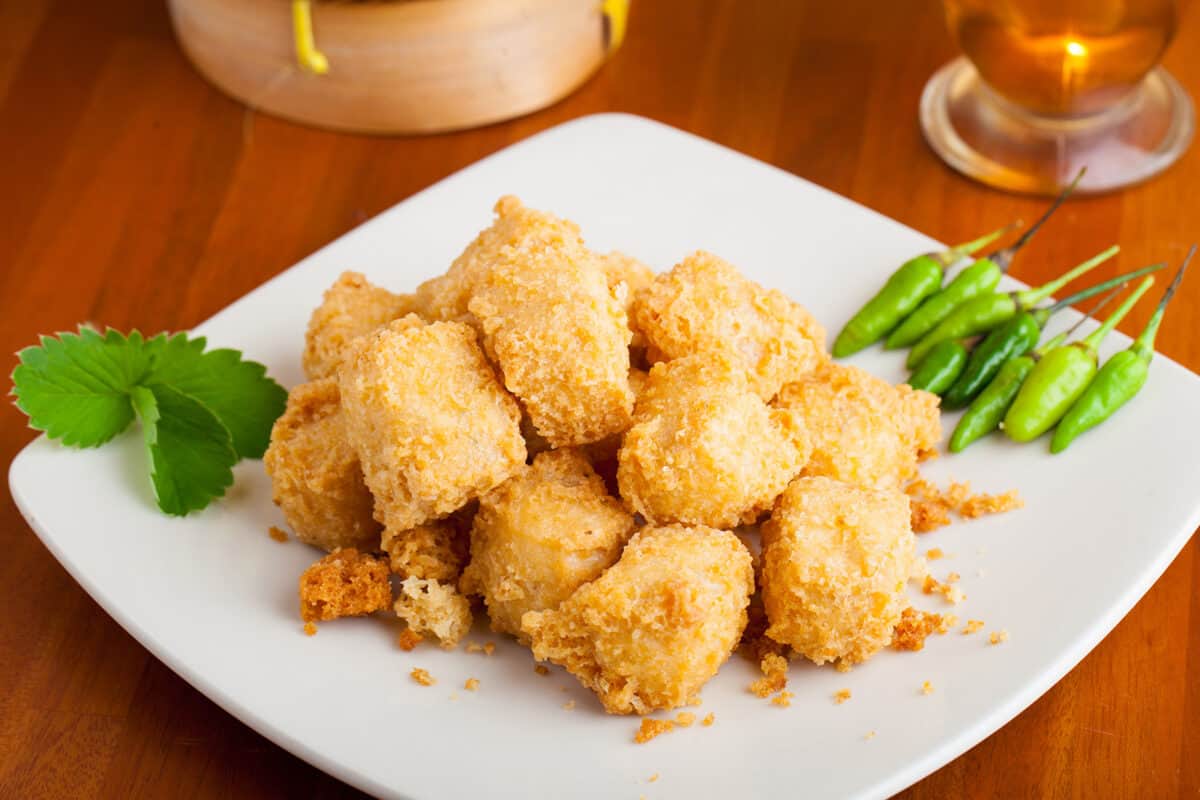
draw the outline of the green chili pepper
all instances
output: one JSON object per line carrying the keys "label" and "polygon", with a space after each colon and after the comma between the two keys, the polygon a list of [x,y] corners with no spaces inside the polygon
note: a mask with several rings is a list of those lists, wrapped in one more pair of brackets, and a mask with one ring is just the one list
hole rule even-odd
{"label": "green chili pepper", "polygon": [[1097,313],[1121,291],[1123,284],[1108,294],[1066,331],[1055,336],[1029,354],[1010,359],[1002,365],[996,375],[978,396],[960,419],[950,439],[949,449],[953,452],[960,452],[975,441],[995,430],[1000,424],[1028,375],[1042,354],[1064,343],[1072,332],[1093,314]]}
{"label": "green chili pepper", "polygon": [[[1115,245],[1071,269],[1057,278],[1038,287],[1009,293],[985,293],[958,306],[932,330],[925,335],[911,350],[907,361],[910,367],[920,362],[933,346],[946,339],[958,339],[988,331],[1008,320],[1019,311],[1032,307],[1071,281],[1086,273],[1119,252],[1119,246]],[[1104,283],[1073,296],[1075,300],[1103,291],[1108,287]]]}
{"label": "green chili pepper", "polygon": [[956,340],[945,340],[932,349],[906,382],[914,389],[919,389],[940,395],[950,387],[961,373],[967,362],[968,357],[966,347]]}
{"label": "green chili pepper", "polygon": [[1005,416],[1003,425],[1006,433],[1013,440],[1023,442],[1030,441],[1050,429],[1067,411],[1086,389],[1096,373],[1098,365],[1097,348],[1104,338],[1123,318],[1138,300],[1154,283],[1154,276],[1147,276],[1135,290],[1099,328],[1081,341],[1055,348],[1047,352],[1032,370]]}
{"label": "green chili pepper", "polygon": [[1123,286],[1131,280],[1162,268],[1164,264],[1156,264],[1126,273],[1069,296],[1047,307],[1023,310],[990,332],[974,350],[963,373],[943,397],[943,408],[952,409],[964,407],[993,379],[1005,362],[1026,353],[1035,346],[1046,323],[1055,313],[1101,291]]}
{"label": "green chili pepper", "polygon": [[925,298],[941,289],[944,268],[984,247],[1012,228],[1011,224],[972,241],[954,246],[944,251],[922,254],[907,261],[891,275],[883,287],[849,321],[836,339],[831,353],[838,358],[849,356],[876,342],[889,332],[915,309]]}
{"label": "green chili pepper", "polygon": [[1056,429],[1051,444],[1051,452],[1058,453],[1065,449],[1081,434],[1105,421],[1138,393],[1147,380],[1149,367],[1154,354],[1154,341],[1166,307],[1177,290],[1186,269],[1196,249],[1194,244],[1144,330],[1129,348],[1117,353],[1102,366],[1086,390],[1070,408]]}
{"label": "green chili pepper", "polygon": [[942,291],[930,296],[889,335],[885,343],[887,350],[909,346],[920,340],[944,319],[958,306],[970,299],[993,291],[1010,266],[1017,252],[1025,245],[1071,193],[1086,171],[1081,169],[1079,173],[1035,223],[1013,244],[974,262],[957,275]]}

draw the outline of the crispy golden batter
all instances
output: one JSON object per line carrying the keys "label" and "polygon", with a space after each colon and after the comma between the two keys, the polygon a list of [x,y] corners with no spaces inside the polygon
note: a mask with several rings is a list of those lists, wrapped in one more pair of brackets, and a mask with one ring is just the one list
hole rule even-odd
{"label": "crispy golden batter", "polygon": [[936,396],[905,386],[894,386],[858,368],[829,362],[807,376],[784,387],[774,403],[775,407],[794,410],[801,416],[812,440],[812,454],[802,473],[806,476],[823,476],[850,483],[896,489],[916,473],[919,452],[934,446],[940,435]]}
{"label": "crispy golden batter", "polygon": [[729,657],[747,623],[746,609],[753,586],[749,554],[734,534],[709,528],[675,526],[645,528],[633,536],[618,562],[597,579],[581,587],[555,610],[526,613],[521,628],[530,637],[535,658],[559,663],[597,694],[608,713],[642,713],[686,705]]}
{"label": "crispy golden batter", "polygon": [[333,620],[341,617],[365,615],[389,607],[392,598],[387,566],[383,560],[368,554],[361,553],[353,548],[336,550],[320,559],[305,570],[299,581],[300,613],[305,622]]}
{"label": "crispy golden batter", "polygon": [[500,367],[506,388],[520,399],[535,428],[554,448],[595,442],[628,426],[634,398],[628,382],[630,332],[621,298],[610,293],[598,258],[579,243],[561,238],[501,249],[476,287],[468,308],[483,326],[485,348]]}
{"label": "crispy golden batter", "polygon": [[541,453],[522,472],[482,497],[471,533],[471,559],[460,584],[464,592],[481,595],[486,603],[493,630],[520,635],[522,614],[556,607],[583,584],[594,579],[617,560],[634,527],[634,520],[607,491],[604,483],[578,451],[570,448]]}
{"label": "crispy golden batter", "polygon": [[345,271],[324,294],[323,301],[311,314],[302,359],[303,368],[310,380],[332,376],[343,359],[349,346],[355,339],[415,310],[416,306],[412,295],[398,295],[372,284],[359,272]]}
{"label": "crispy golden batter", "polygon": [[525,461],[525,446],[519,431],[518,404],[501,388],[476,342],[475,332],[466,324],[446,322],[423,325],[413,314],[359,340],[338,373],[348,438],[361,460],[366,483],[375,498],[375,516],[388,528],[401,532],[452,512],[512,476]]}
{"label": "crispy golden batter", "polygon": [[810,445],[799,415],[787,409],[772,410],[750,389],[744,372],[721,353],[690,356],[655,365],[637,404],[633,426],[626,432],[619,454],[618,481],[625,504],[653,523],[677,522],[727,528],[753,521],[769,507],[806,462]]}
{"label": "crispy golden batter", "polygon": [[384,530],[381,542],[382,549],[389,556],[391,571],[403,578],[412,577],[453,582],[457,580],[467,560],[469,541],[466,531],[461,529],[452,517],[431,522],[403,531]]}
{"label": "crispy golden batter", "polygon": [[299,540],[329,550],[345,547],[377,548],[381,526],[372,517],[373,500],[364,482],[358,456],[346,438],[337,383],[332,378],[299,385],[290,391],[285,413],[278,418],[272,429],[270,444],[263,458],[265,468],[272,481],[273,498]]}
{"label": "crispy golden batter", "polygon": [[469,601],[457,591],[454,585],[415,577],[403,579],[394,607],[396,614],[409,625],[409,629],[420,635],[431,634],[440,641],[443,647],[452,648],[471,629],[472,617]]}
{"label": "crispy golden batter", "polygon": [[649,347],[648,357],[654,360],[669,360],[697,353],[723,353],[746,371],[752,388],[765,400],[770,400],[784,384],[804,376],[825,360],[825,332],[804,308],[776,290],[769,291],[744,277],[734,266],[711,254],[698,250],[667,273],[659,275],[652,285],[636,294],[633,306],[633,328],[644,336]]}
{"label": "crispy golden batter", "polygon": [[506,249],[519,253],[538,250],[562,241],[573,247],[582,247],[583,242],[577,224],[547,213],[527,208],[514,195],[499,198],[494,208],[496,219],[490,227],[482,231],[453,263],[445,274],[420,284],[415,293],[416,310],[428,319],[462,321],[478,327],[478,321],[469,313],[468,304],[476,288]]}
{"label": "crispy golden batter", "polygon": [[915,538],[910,530],[908,500],[903,494],[847,484],[822,477],[796,479],[783,494],[770,520],[763,525],[763,567],[761,591],[769,623],[767,635],[789,646],[818,664],[836,660],[842,668],[863,661],[891,642],[892,633],[905,607],[904,586],[915,562]]}

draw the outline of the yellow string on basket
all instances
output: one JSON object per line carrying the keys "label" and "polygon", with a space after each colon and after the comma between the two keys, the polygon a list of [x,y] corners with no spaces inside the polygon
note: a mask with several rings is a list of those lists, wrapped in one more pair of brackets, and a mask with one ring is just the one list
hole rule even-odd
{"label": "yellow string on basket", "polygon": [[311,7],[311,0],[292,0],[292,10],[294,41],[297,59],[301,67],[311,73],[319,75],[327,74],[329,67],[328,59],[316,47],[313,33]]}
{"label": "yellow string on basket", "polygon": [[608,45],[609,52],[615,52],[621,45],[625,36],[630,4],[630,0],[603,0],[601,8],[603,14],[608,21],[609,40]]}

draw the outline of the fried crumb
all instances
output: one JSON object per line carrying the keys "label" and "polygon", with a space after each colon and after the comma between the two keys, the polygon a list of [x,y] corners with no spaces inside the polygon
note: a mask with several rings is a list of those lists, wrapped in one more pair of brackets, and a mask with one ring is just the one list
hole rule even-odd
{"label": "fried crumb", "polygon": [[833,695],[836,704],[840,705],[851,699],[852,695],[851,691],[848,689],[841,689]]}
{"label": "fried crumb", "polygon": [[715,712],[709,712],[703,719],[700,724],[704,727],[709,727],[713,725],[715,721]]}
{"label": "fried crumb", "polygon": [[784,689],[787,685],[787,674],[788,664],[787,659],[776,653],[767,653],[761,660],[759,666],[763,677],[755,681],[749,686],[749,690],[758,697],[765,698]]}
{"label": "fried crumb", "polygon": [[647,780],[648,783],[652,783],[656,782],[659,778],[659,773],[655,773],[654,775],[650,776]]}
{"label": "fried crumb", "polygon": [[995,645],[1002,643],[1008,640],[1009,634],[1005,628],[999,631],[994,631],[989,634],[989,640],[990,644]]}
{"label": "fried crumb", "polygon": [[952,584],[956,583],[961,580],[961,575],[956,572],[950,572],[947,577],[946,582]]}
{"label": "fried crumb", "polygon": [[957,625],[959,621],[959,616],[952,614],[943,615],[937,629],[938,634],[944,634]]}
{"label": "fried crumb", "polygon": [[690,727],[694,724],[696,717],[694,713],[685,711],[677,714],[675,721],[678,726],[686,728]]}
{"label": "fried crumb", "polygon": [[948,577],[948,583],[940,583],[930,575],[926,575],[922,584],[922,591],[926,594],[941,594],[950,604],[958,604],[967,598],[965,594],[958,586],[951,585],[961,577],[957,574],[952,572]]}
{"label": "fried crumb", "polygon": [[634,737],[634,741],[639,744],[648,742],[660,735],[667,733],[674,729],[675,723],[670,720],[660,720],[647,717],[644,717]]}
{"label": "fried crumb", "polygon": [[541,664],[537,664],[534,668],[535,673],[541,676],[547,676],[550,674],[550,670],[546,666]]}
{"label": "fried crumb", "polygon": [[927,680],[923,682],[921,689],[921,695],[929,695],[934,692],[934,688],[930,681]]}
{"label": "fried crumb", "polygon": [[492,642],[486,642],[483,647],[484,654],[487,656],[491,656],[495,653],[496,645]]}
{"label": "fried crumb", "polygon": [[289,540],[288,534],[283,530],[276,526],[273,525],[268,528],[268,533],[271,539],[277,542],[284,543]]}
{"label": "fried crumb", "polygon": [[317,627],[312,621],[306,622],[303,629],[306,636],[312,636],[316,635],[317,631]]}
{"label": "fried crumb", "polygon": [[571,711],[575,709],[576,703],[574,699],[571,699],[564,703],[562,707],[564,710]]}
{"label": "fried crumb", "polygon": [[474,642],[468,642],[464,647],[465,652],[469,654],[478,653],[484,652],[484,648],[480,645]]}
{"label": "fried crumb", "polygon": [[419,684],[427,687],[435,685],[436,681],[427,670],[420,668],[413,668],[410,673],[410,677]]}
{"label": "fried crumb", "polygon": [[303,621],[326,621],[348,616],[362,616],[391,606],[392,594],[386,561],[352,548],[334,550],[308,567],[299,579],[300,614]]}
{"label": "fried crumb", "polygon": [[480,684],[479,680],[475,678],[469,678],[465,681],[464,688],[469,691],[476,691]]}
{"label": "fried crumb", "polygon": [[864,740],[870,740],[876,737],[876,731],[872,730],[867,733],[864,737]]}
{"label": "fried crumb", "polygon": [[423,639],[422,635],[409,628],[405,628],[398,636],[398,646],[405,651],[412,651]]}
{"label": "fried crumb", "polygon": [[696,696],[688,699],[687,705],[694,707],[699,707],[703,705],[703,700],[701,696]]}
{"label": "fried crumb", "polygon": [[919,478],[909,483],[905,490],[910,497],[913,532],[925,533],[950,524],[950,511],[964,519],[971,519],[988,514],[1002,513],[1023,507],[1024,503],[1015,489],[998,495],[992,495],[984,493],[971,495],[969,483],[952,482],[947,489],[942,490],[930,482]]}
{"label": "fried crumb", "polygon": [[791,691],[783,690],[769,701],[774,705],[785,708],[791,706],[791,699],[795,696]]}
{"label": "fried crumb", "polygon": [[950,625],[943,616],[936,613],[920,611],[910,606],[903,611],[900,619],[893,631],[892,645],[895,649],[907,651],[921,651],[925,645],[925,640],[934,633],[944,633]]}
{"label": "fried crumb", "polygon": [[965,635],[972,634],[979,631],[985,626],[985,622],[983,620],[973,619],[969,619],[963,629],[962,633]]}
{"label": "fried crumb", "polygon": [[940,548],[932,548],[926,552],[925,556],[927,560],[937,560],[945,557],[944,551]]}

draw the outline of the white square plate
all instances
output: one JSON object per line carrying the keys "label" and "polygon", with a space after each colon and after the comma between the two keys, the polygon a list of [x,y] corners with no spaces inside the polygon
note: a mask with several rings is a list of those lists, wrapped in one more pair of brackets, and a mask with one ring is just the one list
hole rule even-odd
{"label": "white square plate", "polygon": [[[631,741],[638,719],[606,716],[592,696],[560,670],[538,677],[527,650],[480,631],[473,638],[499,640],[493,658],[425,646],[406,654],[395,645],[396,628],[373,618],[326,623],[314,639],[303,635],[297,614],[296,577],[318,554],[300,543],[277,544],[265,532],[280,519],[260,462],[242,463],[228,498],[190,519],[167,519],[152,505],[137,431],[99,450],[75,452],[39,437],[14,459],[9,480],[16,503],[45,544],[98,603],[155,655],[225,709],[283,747],[353,785],[378,795],[415,797],[742,797],[746,796],[883,797],[915,781],[982,740],[1042,694],[1093,647],[1150,587],[1200,523],[1200,379],[1166,358],[1157,358],[1146,389],[1117,419],[1080,439],[1065,456],[1050,457],[1044,443],[1017,447],[995,437],[926,466],[933,480],[968,479],[981,491],[1021,490],[1027,508],[921,536],[921,550],[937,545],[952,557],[934,563],[935,574],[959,571],[967,598],[953,613],[987,622],[982,634],[933,637],[921,653],[886,652],[848,674],[796,664],[791,672],[792,708],[777,708],[745,691],[756,670],[736,655],[704,690],[699,716],[715,711],[716,725],[679,730],[640,747]],[[239,347],[288,386],[300,381],[299,357],[305,324],[323,289],[349,267],[397,291],[443,270],[490,217],[491,204],[505,192],[580,222],[590,246],[623,249],[664,271],[692,249],[709,249],[805,304],[832,334],[897,264],[937,243],[888,219],[777,169],[659,124],[621,114],[579,119],[517,144],[404,201],[252,292],[195,329],[214,345]],[[853,360],[890,380],[903,379],[901,356],[872,349]],[[412,666],[427,668],[439,682],[425,689],[408,678]],[[1009,642],[989,647],[986,630],[1009,629]],[[845,686],[854,699],[839,707],[830,698]],[[1111,336],[1104,356],[1127,344],[1125,337]],[[461,690],[468,676],[481,680],[477,693]],[[915,591],[917,604],[948,610]]]}

